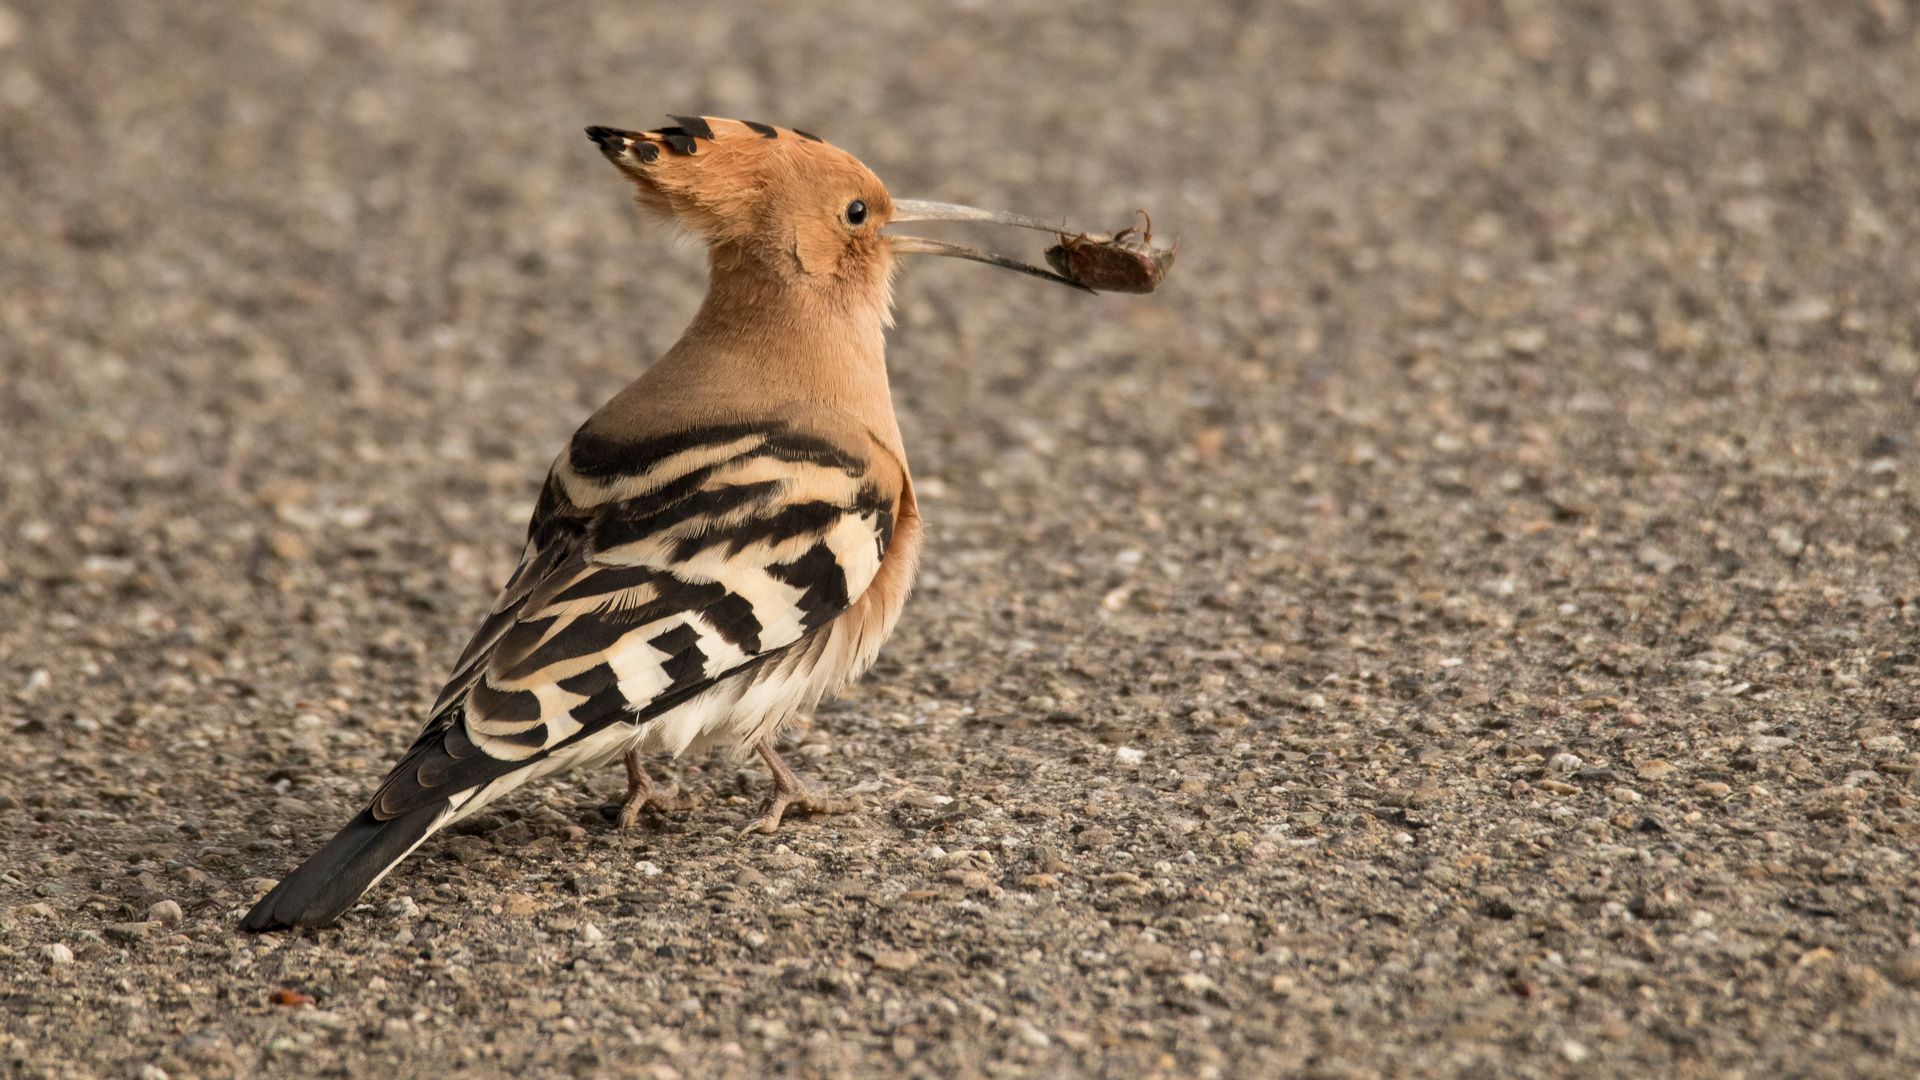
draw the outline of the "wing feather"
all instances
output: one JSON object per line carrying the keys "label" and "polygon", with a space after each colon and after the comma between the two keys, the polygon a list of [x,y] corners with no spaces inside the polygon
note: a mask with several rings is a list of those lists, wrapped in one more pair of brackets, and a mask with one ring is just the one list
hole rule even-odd
{"label": "wing feather", "polygon": [[383,820],[474,791],[613,723],[641,724],[776,656],[817,654],[820,634],[870,585],[890,542],[895,502],[869,474],[869,460],[826,438],[773,426],[753,431],[735,425],[624,447],[579,436],[549,476],[520,566],[463,654],[427,725],[372,801],[373,813]]}

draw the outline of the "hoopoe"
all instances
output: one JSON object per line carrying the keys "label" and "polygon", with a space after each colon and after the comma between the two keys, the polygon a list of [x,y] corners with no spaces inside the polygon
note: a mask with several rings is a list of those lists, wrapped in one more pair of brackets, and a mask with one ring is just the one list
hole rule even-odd
{"label": "hoopoe", "polygon": [[592,127],[586,133],[636,187],[638,204],[699,234],[709,247],[710,292],[682,338],[661,359],[585,422],[553,465],[531,521],[522,561],[459,660],[416,740],[361,813],[253,907],[241,926],[256,931],[331,922],[433,833],[534,778],[624,757],[629,787],[619,818],[625,828],[643,807],[686,808],[692,800],[654,789],[641,755],[753,746],[766,761],[774,781],[751,831],[774,832],[786,811],[849,812],[859,804],[809,792],[771,745],[777,731],[866,670],[895,625],[912,580],[923,533],[883,359],[896,255],[917,252],[968,257],[1077,286],[1079,282],[972,248],[880,232],[890,222],[946,219],[1052,228],[1022,215],[895,199],[856,158],[803,131],[707,117],[673,117],[675,125],[644,133]]}

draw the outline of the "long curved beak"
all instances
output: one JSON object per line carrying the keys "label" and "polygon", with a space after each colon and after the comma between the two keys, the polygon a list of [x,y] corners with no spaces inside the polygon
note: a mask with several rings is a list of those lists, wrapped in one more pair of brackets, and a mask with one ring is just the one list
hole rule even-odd
{"label": "long curved beak", "polygon": [[1064,226],[1057,226],[1038,218],[1006,211],[995,211],[955,204],[921,200],[897,199],[893,202],[894,213],[890,221],[894,223],[920,221],[963,221],[1010,225],[1057,233],[1063,231]]}
{"label": "long curved beak", "polygon": [[[994,211],[954,204],[918,200],[896,199],[893,203],[894,212],[889,224],[918,221],[960,221],[1009,225],[1057,233],[1062,230],[1041,219],[1005,211]],[[1024,273],[1090,293],[1095,290],[1059,274],[1006,257],[979,249],[921,237],[890,235],[889,239],[896,254],[933,254],[968,259]]]}

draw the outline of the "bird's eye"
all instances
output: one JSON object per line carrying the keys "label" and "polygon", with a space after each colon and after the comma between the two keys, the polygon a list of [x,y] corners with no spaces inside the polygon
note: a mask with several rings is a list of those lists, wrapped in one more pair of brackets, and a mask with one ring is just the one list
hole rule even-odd
{"label": "bird's eye", "polygon": [[846,221],[851,225],[858,227],[866,221],[868,214],[867,204],[862,200],[857,199],[848,204],[845,210]]}

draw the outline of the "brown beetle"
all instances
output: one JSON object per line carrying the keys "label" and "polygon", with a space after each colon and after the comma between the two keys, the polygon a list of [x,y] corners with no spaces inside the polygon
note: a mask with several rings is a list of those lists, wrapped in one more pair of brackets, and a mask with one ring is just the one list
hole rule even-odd
{"label": "brown beetle", "polygon": [[1151,293],[1158,287],[1174,260],[1178,249],[1177,239],[1172,248],[1163,249],[1152,246],[1151,218],[1143,209],[1140,213],[1146,220],[1145,227],[1130,227],[1111,237],[1082,233],[1069,236],[1063,232],[1057,234],[1060,242],[1045,251],[1046,261],[1063,277],[1075,284],[1098,291],[1134,293]]}

